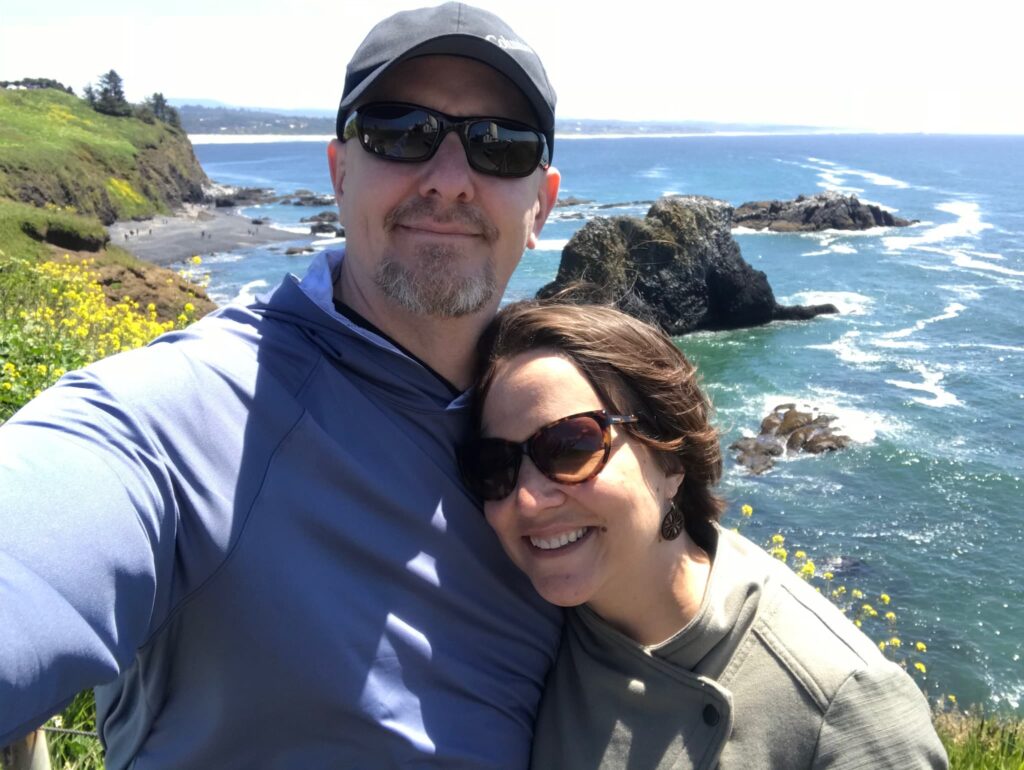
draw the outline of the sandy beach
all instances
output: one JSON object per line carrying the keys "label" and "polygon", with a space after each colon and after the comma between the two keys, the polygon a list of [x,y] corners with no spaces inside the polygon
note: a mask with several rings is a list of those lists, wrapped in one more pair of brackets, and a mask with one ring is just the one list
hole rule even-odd
{"label": "sandy beach", "polygon": [[315,238],[277,230],[267,225],[253,225],[250,219],[230,211],[202,205],[186,204],[183,210],[171,216],[157,216],[149,220],[118,222],[108,228],[112,244],[125,249],[141,259],[159,265],[165,265],[185,260],[194,255],[201,256],[284,241],[294,241],[296,246],[310,243]]}

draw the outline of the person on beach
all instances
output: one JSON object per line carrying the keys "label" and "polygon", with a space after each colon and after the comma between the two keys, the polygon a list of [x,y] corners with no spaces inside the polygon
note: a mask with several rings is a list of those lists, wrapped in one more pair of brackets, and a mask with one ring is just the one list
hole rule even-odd
{"label": "person on beach", "polygon": [[533,745],[532,766],[541,770],[644,768],[863,768],[898,770],[947,767],[924,697],[911,678],[819,593],[754,543],[718,525],[724,502],[712,491],[722,472],[719,436],[709,421],[710,403],[699,387],[694,367],[664,333],[611,308],[529,300],[503,308],[481,338],[473,410],[474,437],[458,451],[466,484],[482,499],[486,517],[510,557],[546,600],[569,609],[558,660],[547,682]]}
{"label": "person on beach", "polygon": [[533,248],[557,196],[560,176],[552,166],[555,95],[537,54],[497,16],[461,3],[448,4],[391,15],[371,30],[348,65],[328,164],[348,244],[317,256],[303,280],[288,276],[270,295],[249,307],[225,307],[188,328],[66,376],[0,427],[0,746],[19,738],[56,713],[80,690],[94,686],[107,768],[526,768],[544,678],[556,655],[562,619],[508,560],[459,476],[454,447],[468,427],[468,396],[476,339],[497,309],[504,287],[526,248]]}

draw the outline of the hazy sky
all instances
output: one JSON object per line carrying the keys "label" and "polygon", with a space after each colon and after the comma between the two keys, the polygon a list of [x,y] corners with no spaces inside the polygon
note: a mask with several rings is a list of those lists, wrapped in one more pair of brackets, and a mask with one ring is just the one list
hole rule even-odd
{"label": "hazy sky", "polygon": [[[822,0],[621,0],[617,2],[562,0],[478,0],[477,4],[500,13],[542,57],[559,97],[559,117],[760,122],[901,131],[1024,133],[1024,91],[1019,44],[1021,12],[1008,0],[862,0],[853,4]],[[81,92],[82,85],[114,67],[124,79],[129,100],[137,101],[157,90],[172,98],[210,98],[237,105],[283,108],[333,108],[339,99],[345,63],[371,25],[386,14],[421,2],[320,0],[179,0],[157,3],[150,0],[0,0],[0,79],[52,76]]]}

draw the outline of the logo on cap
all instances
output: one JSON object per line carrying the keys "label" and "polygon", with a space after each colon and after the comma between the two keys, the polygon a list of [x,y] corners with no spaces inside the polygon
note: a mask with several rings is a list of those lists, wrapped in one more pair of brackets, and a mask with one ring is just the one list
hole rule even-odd
{"label": "logo on cap", "polygon": [[517,50],[526,52],[531,54],[536,55],[534,51],[523,42],[516,40],[511,40],[502,36],[497,36],[490,33],[485,39],[503,49],[510,50]]}

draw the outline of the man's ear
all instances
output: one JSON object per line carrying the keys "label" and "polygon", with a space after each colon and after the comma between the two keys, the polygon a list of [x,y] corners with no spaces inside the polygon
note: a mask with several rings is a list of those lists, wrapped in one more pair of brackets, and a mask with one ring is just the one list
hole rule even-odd
{"label": "man's ear", "polygon": [[527,241],[527,247],[531,249],[536,248],[538,238],[547,219],[556,202],[560,185],[560,174],[556,168],[552,166],[544,171],[544,177],[541,182],[538,192],[538,205],[535,215],[531,232]]}
{"label": "man's ear", "polygon": [[345,173],[345,160],[346,144],[336,139],[332,139],[328,145],[327,149],[327,153],[332,186],[338,206],[341,207],[343,192],[343,184]]}

